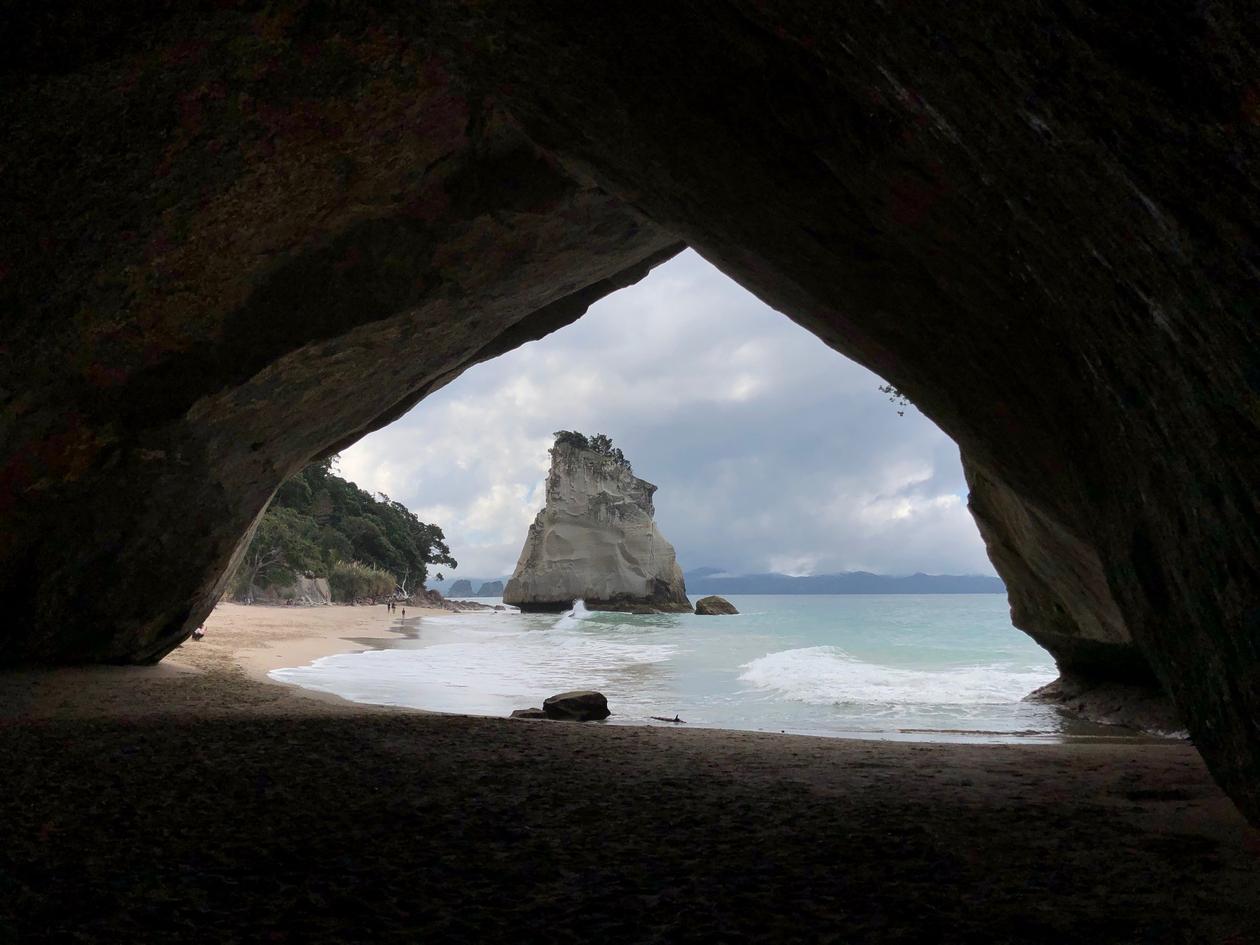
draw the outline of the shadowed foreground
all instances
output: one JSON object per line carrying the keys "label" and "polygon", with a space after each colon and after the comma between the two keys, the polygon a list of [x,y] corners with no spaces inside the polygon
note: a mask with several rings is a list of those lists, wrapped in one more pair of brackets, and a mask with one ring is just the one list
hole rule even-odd
{"label": "shadowed foreground", "polygon": [[1063,942],[1254,942],[1260,939],[1260,842],[1217,788],[1190,745],[958,746],[837,741],[799,737],[333,711],[298,714],[6,722],[0,734],[6,765],[0,807],[0,931],[5,941],[246,941],[301,942],[606,940],[610,941]]}

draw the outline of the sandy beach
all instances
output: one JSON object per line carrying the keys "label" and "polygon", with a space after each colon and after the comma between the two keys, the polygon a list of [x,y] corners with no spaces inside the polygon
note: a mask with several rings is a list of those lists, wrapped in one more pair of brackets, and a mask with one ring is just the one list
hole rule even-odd
{"label": "sandy beach", "polygon": [[205,640],[186,643],[156,668],[76,669],[0,674],[0,738],[5,758],[0,823],[0,941],[187,942],[643,941],[964,942],[1260,943],[1260,839],[1212,782],[1192,746],[1172,742],[986,746],[873,742],[717,731],[513,721],[360,706],[269,681],[267,670],[370,645],[400,629],[381,607],[282,608],[220,605],[208,622]]}

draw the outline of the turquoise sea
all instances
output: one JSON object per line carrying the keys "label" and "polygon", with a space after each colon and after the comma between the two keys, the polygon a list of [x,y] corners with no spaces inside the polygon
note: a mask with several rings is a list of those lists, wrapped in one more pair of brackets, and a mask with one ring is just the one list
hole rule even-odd
{"label": "turquoise sea", "polygon": [[605,693],[614,714],[609,723],[648,724],[650,716],[678,716],[692,726],[866,738],[983,741],[1059,740],[1070,737],[1114,736],[1118,730],[1080,723],[1053,708],[1020,700],[1058,675],[1048,654],[1011,625],[1005,595],[823,595],[815,596],[734,596],[738,616],[635,615],[577,610],[572,614],[548,615],[494,611],[407,620],[405,639],[373,643],[374,649],[328,657],[307,666],[273,671],[274,678],[362,702],[468,714],[507,716],[513,709],[540,705],[545,697],[564,690],[594,688]]}

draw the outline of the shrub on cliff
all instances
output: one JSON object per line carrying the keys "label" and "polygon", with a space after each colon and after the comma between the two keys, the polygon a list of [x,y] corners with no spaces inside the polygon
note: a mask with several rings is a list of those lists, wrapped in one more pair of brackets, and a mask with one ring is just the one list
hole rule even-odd
{"label": "shrub on cliff", "polygon": [[[332,473],[333,458],[308,466],[281,486],[261,521],[232,582],[232,593],[238,597],[251,598],[256,587],[290,585],[298,573],[331,579],[337,564],[350,561],[392,577],[406,594],[423,585],[430,563],[457,567],[439,527],[420,521],[408,508],[384,495],[376,497]],[[350,596],[377,596],[394,592],[394,584],[374,594],[356,593]],[[334,587],[335,598],[346,599]]]}

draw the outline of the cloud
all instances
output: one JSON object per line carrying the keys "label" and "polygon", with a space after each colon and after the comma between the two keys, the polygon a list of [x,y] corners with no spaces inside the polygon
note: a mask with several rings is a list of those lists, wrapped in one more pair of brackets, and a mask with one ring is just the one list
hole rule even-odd
{"label": "cloud", "polygon": [[660,267],[641,283],[600,301],[576,324],[469,371],[387,428],[365,438],[341,454],[340,471],[366,489],[387,493],[443,528],[463,574],[487,578],[511,573],[531,519],[541,506],[552,433],[560,428],[609,433],[639,474],[657,484],[657,521],[687,569],[708,565],[736,573],[772,570],[808,574],[857,569],[888,573],[993,573],[965,504],[965,486],[955,445],[912,407],[902,418],[878,389],[881,379],[831,350],[689,251]]}

